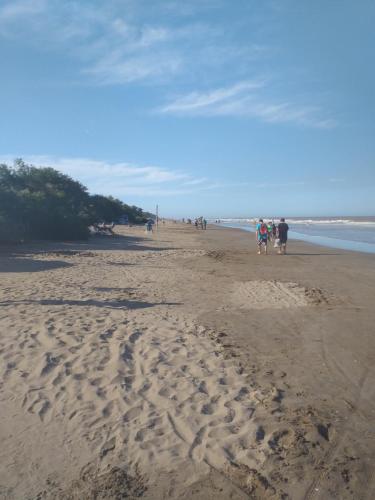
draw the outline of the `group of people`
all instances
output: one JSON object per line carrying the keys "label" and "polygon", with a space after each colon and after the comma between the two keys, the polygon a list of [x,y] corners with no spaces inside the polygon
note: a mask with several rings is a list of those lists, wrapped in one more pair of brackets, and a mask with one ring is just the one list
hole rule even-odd
{"label": "group of people", "polygon": [[258,254],[262,254],[262,249],[266,255],[267,251],[269,242],[274,242],[274,247],[278,249],[278,254],[286,254],[286,248],[288,236],[289,227],[287,223],[285,222],[285,218],[281,218],[279,223],[277,226],[273,221],[267,223],[260,219],[256,226],[256,239],[258,247]]}
{"label": "group of people", "polygon": [[207,220],[202,217],[198,217],[200,218],[196,218],[194,222],[195,228],[198,229],[200,227],[203,231],[203,229],[206,230],[207,226]]}

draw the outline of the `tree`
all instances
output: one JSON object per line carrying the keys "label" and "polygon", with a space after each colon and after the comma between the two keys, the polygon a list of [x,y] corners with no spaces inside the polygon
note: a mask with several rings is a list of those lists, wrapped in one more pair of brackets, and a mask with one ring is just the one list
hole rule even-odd
{"label": "tree", "polygon": [[117,220],[123,215],[124,211],[123,204],[121,201],[111,197],[107,197],[100,195],[94,195],[89,197],[89,206],[90,222],[95,223],[102,222],[109,223],[113,222]]}
{"label": "tree", "polygon": [[13,168],[1,164],[0,171],[0,219],[2,223],[2,232],[5,236],[15,233],[22,235],[22,239],[77,239],[87,237],[89,220],[87,205],[89,196],[85,187],[78,182],[63,174],[51,168],[38,168],[25,164],[22,160],[18,160]]}
{"label": "tree", "polygon": [[130,222],[135,223],[144,223],[151,214],[144,213],[141,208],[127,205],[119,200],[109,196],[96,195],[90,196],[85,186],[52,168],[39,168],[27,164],[20,159],[15,161],[14,167],[10,167],[4,164],[0,165],[0,240],[7,241],[34,239],[49,239],[54,240],[87,238],[89,234],[89,226],[95,223],[102,222],[108,223],[115,222],[123,215],[127,215]]}

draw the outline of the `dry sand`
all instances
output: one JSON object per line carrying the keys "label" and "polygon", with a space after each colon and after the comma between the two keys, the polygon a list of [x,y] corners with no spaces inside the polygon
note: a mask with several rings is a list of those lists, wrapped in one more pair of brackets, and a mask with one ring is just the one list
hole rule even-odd
{"label": "dry sand", "polygon": [[205,231],[169,223],[150,238],[139,228],[121,228],[117,237],[96,237],[85,243],[39,244],[2,250],[0,257],[0,406],[0,499],[118,499],[122,498],[167,499],[371,499],[375,497],[374,457],[375,445],[375,360],[374,256],[319,248],[296,242],[290,245],[291,255],[257,256],[252,234],[212,227]]}

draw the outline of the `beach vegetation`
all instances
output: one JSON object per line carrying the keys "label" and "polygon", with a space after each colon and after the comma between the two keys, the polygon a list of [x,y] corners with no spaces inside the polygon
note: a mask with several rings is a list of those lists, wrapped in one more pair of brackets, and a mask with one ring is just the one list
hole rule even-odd
{"label": "beach vegetation", "polygon": [[111,196],[95,195],[89,197],[89,205],[90,219],[92,223],[102,222],[106,223],[110,223],[118,220],[125,216],[127,216],[129,223],[136,224],[142,224],[146,222],[149,217],[153,215],[143,211],[141,208],[134,206],[130,206],[123,202]]}
{"label": "beach vegetation", "polygon": [[120,216],[127,215],[130,223],[144,223],[149,215],[138,207],[132,207],[114,198],[100,195],[90,195],[84,185],[68,176],[50,167],[37,167],[26,163],[21,159],[17,159],[12,167],[5,164],[0,164],[0,241],[24,241],[36,239],[61,240],[74,240],[87,238],[89,234],[89,228],[94,224],[101,222],[107,223],[116,221]]}

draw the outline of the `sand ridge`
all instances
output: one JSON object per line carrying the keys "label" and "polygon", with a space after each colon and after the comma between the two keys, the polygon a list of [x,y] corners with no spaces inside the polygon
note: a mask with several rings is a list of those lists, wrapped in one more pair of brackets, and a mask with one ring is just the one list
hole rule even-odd
{"label": "sand ridge", "polygon": [[308,288],[294,282],[284,282],[273,280],[252,280],[254,281],[240,282],[235,283],[233,287],[232,302],[235,307],[253,309],[283,309],[292,307],[305,307],[322,303],[328,303],[327,297],[320,289]]}

